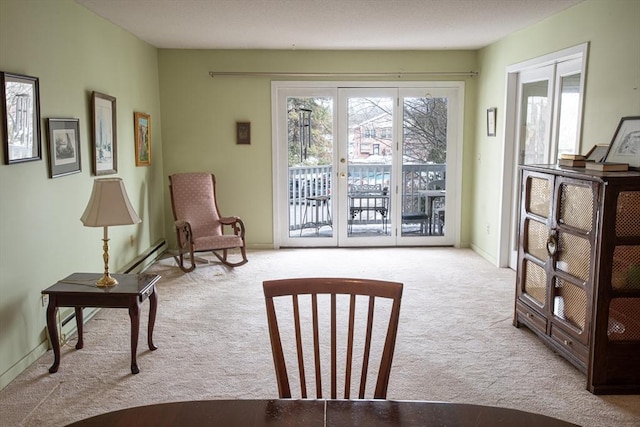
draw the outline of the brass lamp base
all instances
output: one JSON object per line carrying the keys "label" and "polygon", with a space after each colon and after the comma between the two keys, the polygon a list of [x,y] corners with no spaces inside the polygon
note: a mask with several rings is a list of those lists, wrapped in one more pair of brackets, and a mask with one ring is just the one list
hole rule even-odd
{"label": "brass lamp base", "polygon": [[109,273],[105,273],[102,278],[101,278],[96,282],[96,286],[101,287],[109,287],[114,286],[118,284],[118,281],[114,278],[109,275]]}
{"label": "brass lamp base", "polygon": [[103,250],[104,272],[103,277],[99,279],[95,284],[99,287],[109,287],[117,285],[118,283],[116,279],[110,276],[109,269],[109,256],[108,241],[107,226],[104,227]]}

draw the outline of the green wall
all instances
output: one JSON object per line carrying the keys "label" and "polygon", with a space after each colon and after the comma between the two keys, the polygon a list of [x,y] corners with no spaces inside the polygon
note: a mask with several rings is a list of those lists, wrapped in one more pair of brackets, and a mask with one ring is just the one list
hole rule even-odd
{"label": "green wall", "polygon": [[[594,144],[609,144],[621,116],[640,116],[640,11],[640,0],[587,0],[538,24],[513,34],[479,51],[479,79],[475,126],[477,138],[474,144],[473,158],[473,187],[469,192],[473,194],[472,209],[471,239],[473,249],[497,264],[499,219],[504,144],[514,144],[504,136],[504,120],[506,88],[506,68],[511,65],[584,43],[590,42],[586,77],[585,100],[581,150],[585,154]],[[486,108],[498,107],[498,133],[496,138],[485,137]]]}
{"label": "green wall", "polygon": [[[70,0],[0,0],[0,70],[39,77],[40,91],[43,160],[9,165],[0,165],[0,389],[46,351],[45,313],[40,291],[74,271],[102,271],[102,228],[84,228],[79,219],[88,201],[93,183],[90,156],[90,93],[95,90],[116,97],[117,117],[118,172],[116,176],[123,178],[132,203],[143,222],[139,225],[109,228],[111,270],[116,271],[164,236],[164,214],[162,158],[157,50]],[[49,179],[46,128],[46,118],[79,118],[82,173]],[[152,155],[150,167],[134,167],[133,116],[134,110],[151,114]]]}
{"label": "green wall", "polygon": [[[274,71],[291,72],[327,72],[344,73],[470,71],[477,69],[476,51],[250,51],[159,50],[160,79],[163,123],[165,174],[183,171],[210,171],[216,174],[219,205],[222,215],[237,215],[243,218],[247,229],[247,243],[253,247],[273,247],[271,87],[272,78],[240,77],[209,77],[209,71],[264,72]],[[465,81],[465,107],[463,167],[465,171],[471,167],[470,154],[473,149],[474,134],[476,78],[456,78]],[[470,174],[463,173],[462,192],[463,206],[461,246],[469,246],[470,206]],[[251,121],[251,145],[235,145],[235,125],[237,121]],[[171,247],[176,243],[172,225],[168,221],[166,232]],[[167,204],[165,216],[171,218],[171,207]],[[447,79],[434,76],[431,81]],[[393,82],[407,80],[394,78]]]}

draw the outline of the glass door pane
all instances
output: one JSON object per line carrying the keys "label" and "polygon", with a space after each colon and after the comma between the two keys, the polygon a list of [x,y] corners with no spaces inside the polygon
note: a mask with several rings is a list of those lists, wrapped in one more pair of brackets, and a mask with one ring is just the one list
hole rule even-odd
{"label": "glass door pane", "polygon": [[333,142],[333,99],[329,97],[288,97],[286,101],[287,108],[288,186],[288,222],[289,238],[295,239],[310,238],[330,238],[334,237],[332,214]]}
{"label": "glass door pane", "polygon": [[402,212],[401,236],[413,237],[443,235],[445,230],[446,180],[448,100],[444,97],[425,96],[421,97],[403,97],[403,113],[401,206]]}
{"label": "glass door pane", "polygon": [[520,137],[522,158],[521,159],[522,164],[548,164],[550,160],[550,148],[549,144],[550,126],[550,112],[549,79],[544,80],[522,83],[521,111],[520,122],[521,133]]}
{"label": "glass door pane", "polygon": [[355,96],[347,98],[347,205],[347,238],[390,236],[393,225],[391,221],[391,195],[392,177],[391,172],[393,157],[393,108],[395,97]]}
{"label": "glass door pane", "polygon": [[338,169],[339,184],[338,189],[338,219],[340,224],[338,238],[339,246],[385,246],[395,244],[395,237],[393,215],[394,208],[393,191],[395,185],[392,171],[397,145],[395,119],[396,121],[397,88],[341,88],[338,92],[338,122],[339,126],[338,147],[339,152]]}
{"label": "glass door pane", "polygon": [[581,82],[581,73],[569,75],[560,77],[560,96],[558,108],[559,110],[557,144],[557,156],[566,153],[579,153],[579,134],[581,90],[580,86]]}

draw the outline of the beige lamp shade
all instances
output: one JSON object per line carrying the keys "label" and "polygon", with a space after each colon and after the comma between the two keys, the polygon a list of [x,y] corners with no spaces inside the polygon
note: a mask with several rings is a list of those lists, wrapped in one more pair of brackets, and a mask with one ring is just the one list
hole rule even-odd
{"label": "beige lamp shade", "polygon": [[131,204],[128,198],[124,184],[121,178],[102,178],[100,179],[95,179],[91,196],[88,204],[81,218],[82,223],[86,226],[93,227],[101,227],[121,225],[128,225],[140,223],[141,221]]}

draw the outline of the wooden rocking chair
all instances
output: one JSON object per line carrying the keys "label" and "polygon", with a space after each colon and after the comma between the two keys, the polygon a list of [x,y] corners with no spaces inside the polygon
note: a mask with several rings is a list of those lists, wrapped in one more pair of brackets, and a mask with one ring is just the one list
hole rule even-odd
{"label": "wooden rocking chair", "polygon": [[[245,243],[245,227],[243,221],[238,217],[221,217],[216,201],[215,186],[215,175],[206,173],[177,173],[169,176],[172,208],[177,235],[178,257],[179,267],[185,272],[193,271],[196,266],[195,252],[211,252],[224,264],[231,267],[240,266],[247,262]],[[239,249],[239,261],[230,261],[229,256],[230,249]],[[223,226],[229,226],[234,234],[224,234]],[[191,264],[189,268],[185,266],[185,254],[188,254]]]}

